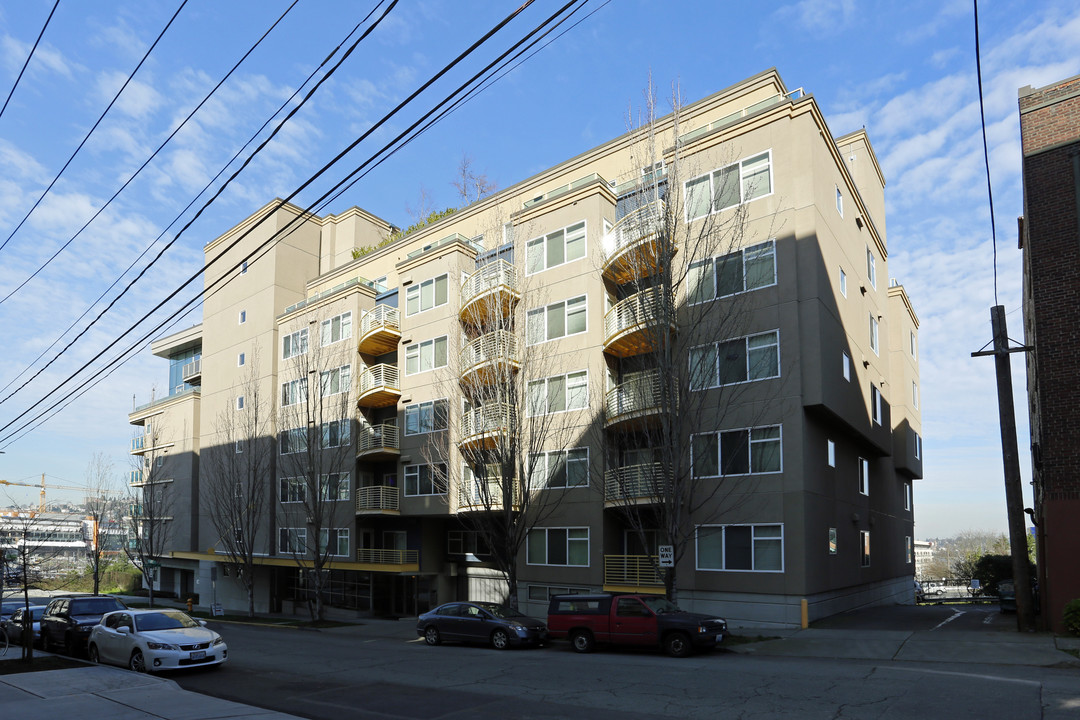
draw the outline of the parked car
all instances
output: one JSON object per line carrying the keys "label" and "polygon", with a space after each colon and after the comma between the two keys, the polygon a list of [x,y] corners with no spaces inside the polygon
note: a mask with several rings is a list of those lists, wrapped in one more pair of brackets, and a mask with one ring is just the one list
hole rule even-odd
{"label": "parked car", "polygon": [[454,602],[445,604],[419,616],[417,626],[417,635],[423,637],[428,645],[438,645],[444,640],[491,643],[496,649],[504,649],[513,645],[542,645],[548,641],[548,629],[543,621],[529,617],[510,607],[488,602]]}
{"label": "parked car", "polygon": [[999,607],[1001,612],[1017,612],[1015,586],[1012,578],[999,581],[997,585],[997,591],[999,602]]}
{"label": "parked car", "polygon": [[20,600],[21,601],[4,601],[0,602],[0,622],[7,620],[14,612],[18,608],[24,606],[24,602]]}
{"label": "parked car", "polygon": [[569,638],[575,651],[583,653],[592,652],[598,643],[661,647],[672,657],[683,657],[690,654],[693,648],[711,648],[721,642],[727,633],[726,619],[685,612],[662,596],[641,594],[582,594],[553,596],[549,602],[548,625],[551,638]]}
{"label": "parked car", "polygon": [[91,662],[102,662],[123,666],[137,672],[151,672],[197,666],[218,666],[227,660],[228,648],[223,638],[216,632],[206,627],[204,621],[194,619],[182,611],[174,609],[129,609],[107,613],[92,630],[88,643],[88,655]]}
{"label": "parked car", "polygon": [[24,618],[28,615],[31,619],[33,634],[33,645],[38,646],[40,639],[40,620],[46,607],[45,605],[30,605],[28,614],[25,605],[20,604],[10,616],[3,618],[2,623],[11,644],[20,644],[24,625]]}
{"label": "parked car", "polygon": [[41,619],[41,641],[43,649],[49,651],[59,647],[69,654],[82,650],[85,646],[92,629],[106,613],[127,608],[124,603],[112,596],[68,596],[51,599]]}

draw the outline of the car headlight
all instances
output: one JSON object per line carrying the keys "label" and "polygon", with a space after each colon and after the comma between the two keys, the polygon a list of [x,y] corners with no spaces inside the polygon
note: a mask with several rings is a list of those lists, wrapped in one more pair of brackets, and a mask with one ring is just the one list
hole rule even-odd
{"label": "car headlight", "polygon": [[179,647],[177,645],[166,643],[151,642],[147,641],[147,648],[153,650],[166,650],[179,651]]}
{"label": "car headlight", "polygon": [[219,636],[214,639],[213,644],[215,646],[221,645],[225,642],[223,638]]}

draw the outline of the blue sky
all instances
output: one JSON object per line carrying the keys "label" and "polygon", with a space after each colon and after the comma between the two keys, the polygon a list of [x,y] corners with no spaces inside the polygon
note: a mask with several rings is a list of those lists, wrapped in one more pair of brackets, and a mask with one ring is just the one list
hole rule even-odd
{"label": "blue sky", "polygon": [[[1012,337],[1022,341],[1016,219],[1022,212],[1017,89],[1045,85],[1080,73],[1080,8],[1073,2],[986,2],[980,9],[983,82],[998,235],[997,301],[979,117],[970,1],[729,3],[588,0],[583,21],[385,162],[325,210],[334,213],[356,204],[398,225],[406,225],[423,189],[437,208],[456,204],[453,172],[463,153],[502,188],[626,131],[628,109],[639,107],[649,74],[662,89],[677,82],[686,101],[694,101],[775,65],[788,85],[814,94],[835,136],[866,126],[886,177],[889,274],[904,283],[919,316],[925,478],[915,484],[917,537],[1006,528],[993,360],[969,356],[990,340],[989,306],[1005,304]],[[376,2],[300,0],[280,24],[126,190],[39,275],[0,305],[0,325],[7,349],[0,359],[1,400],[30,376],[17,377],[89,307],[95,308],[53,351],[65,344],[147,263],[144,258],[114,290],[106,290]],[[512,9],[519,1],[403,0],[239,177],[103,319],[38,378],[0,405],[0,425],[6,425],[200,268],[203,245],[275,196],[285,196]],[[0,298],[9,294],[80,229],[287,7],[288,2],[190,0],[57,184],[0,253]],[[172,2],[75,3],[62,1],[0,121],[0,244],[7,238],[69,157],[180,4]],[[81,484],[92,452],[109,453],[118,475],[128,469],[129,410],[167,388],[167,364],[144,350],[35,430],[0,443],[0,480]],[[5,98],[54,3],[50,0],[0,4],[0,88]],[[295,201],[311,202],[420,114],[412,109],[383,127]],[[1021,355],[1015,355],[1014,376],[1024,485],[1030,475]],[[492,43],[500,50],[559,6],[539,0]],[[481,65],[473,60],[418,99],[424,110]],[[36,501],[34,490],[0,489],[0,505]],[[198,310],[171,329],[199,322]]]}

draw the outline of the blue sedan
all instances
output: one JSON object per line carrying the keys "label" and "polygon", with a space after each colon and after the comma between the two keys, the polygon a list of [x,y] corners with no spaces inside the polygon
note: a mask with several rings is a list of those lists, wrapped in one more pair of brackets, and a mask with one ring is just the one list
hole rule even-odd
{"label": "blue sedan", "polygon": [[489,643],[497,649],[520,645],[542,645],[548,641],[548,631],[545,622],[527,616],[512,608],[494,603],[482,602],[456,602],[445,604],[419,616],[417,626],[417,634],[429,645],[438,645],[444,640]]}

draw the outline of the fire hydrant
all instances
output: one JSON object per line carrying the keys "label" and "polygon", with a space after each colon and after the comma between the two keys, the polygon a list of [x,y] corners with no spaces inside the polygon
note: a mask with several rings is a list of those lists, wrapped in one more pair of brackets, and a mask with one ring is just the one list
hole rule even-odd
{"label": "fire hydrant", "polygon": [[193,598],[189,597],[186,601],[188,614],[189,613],[191,613],[193,609]]}

